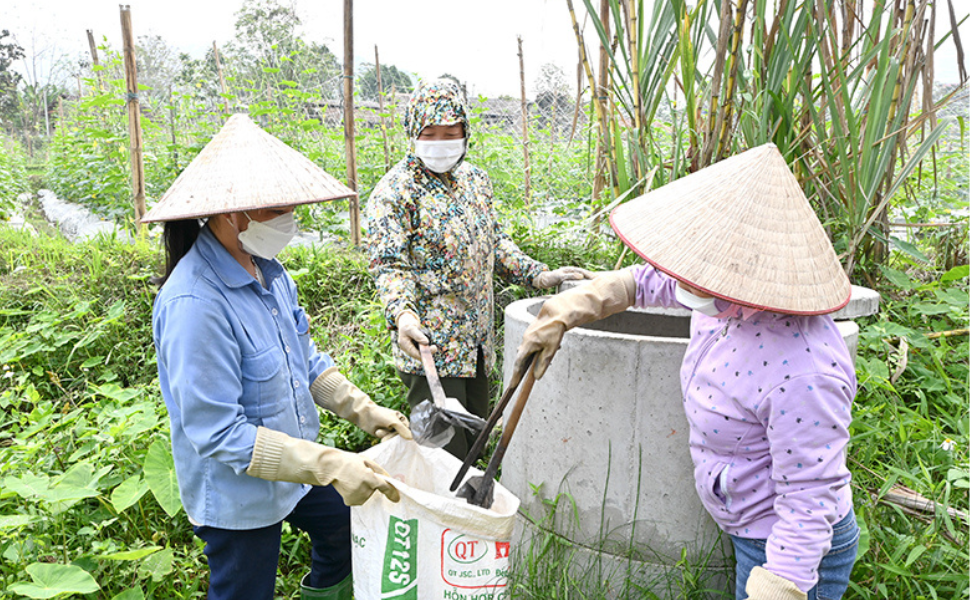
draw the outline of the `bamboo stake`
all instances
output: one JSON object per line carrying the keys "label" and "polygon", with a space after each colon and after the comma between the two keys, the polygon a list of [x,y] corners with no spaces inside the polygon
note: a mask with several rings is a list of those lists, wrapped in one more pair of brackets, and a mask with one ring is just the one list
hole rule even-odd
{"label": "bamboo stake", "polygon": [[[638,147],[642,147],[642,143],[645,138],[642,120],[642,101],[640,89],[638,30],[638,17],[635,0],[626,0],[623,4],[626,23],[628,43],[633,77],[634,111],[634,130],[637,136],[636,143]],[[642,166],[640,160],[634,160],[634,165],[637,182],[642,178]]]}
{"label": "bamboo stake", "polygon": [[390,170],[391,166],[389,149],[387,128],[384,115],[385,106],[384,105],[384,94],[380,66],[378,47],[375,43],[374,53],[375,51],[375,65],[377,81],[380,125],[382,137],[385,166],[385,172]]}
{"label": "bamboo stake", "polygon": [[747,0],[738,0],[738,6],[735,21],[729,67],[729,73],[727,82],[726,95],[723,105],[724,118],[721,124],[720,139],[715,159],[721,159],[729,149],[733,108],[733,99],[739,60],[738,56],[741,38],[743,31],[744,18]]}
{"label": "bamboo stake", "polygon": [[230,113],[230,108],[227,88],[224,76],[219,53],[216,42],[213,40],[213,51],[222,93],[224,101],[224,107],[226,114]]}
{"label": "bamboo stake", "polygon": [[522,128],[525,180],[524,184],[525,188],[524,194],[526,206],[530,206],[531,192],[531,171],[529,145],[528,118],[528,113],[526,93],[524,65],[524,59],[521,36],[517,36],[520,73],[521,110],[522,118]]}
{"label": "bamboo stake", "polygon": [[723,118],[719,101],[722,85],[721,80],[727,53],[727,45],[730,38],[732,14],[731,0],[721,0],[721,18],[717,42],[717,46],[711,86],[711,96],[708,115],[708,126],[704,134],[704,145],[696,168],[702,168],[710,164],[717,138],[716,133],[720,129],[720,125]]}
{"label": "bamboo stake", "polygon": [[[353,0],[344,0],[344,71],[343,75],[345,148],[348,186],[356,192],[358,188],[357,181],[354,111],[353,88]],[[361,230],[359,198],[355,195],[350,200],[349,221],[351,242],[354,247],[359,246]]]}
{"label": "bamboo stake", "polygon": [[[927,52],[924,65],[922,70],[923,92],[922,96],[923,114],[929,116],[929,123],[931,132],[937,127],[936,107],[933,98],[933,82],[935,77],[934,68],[935,51],[934,46],[937,7],[935,1],[931,9],[928,34],[930,42],[927,46]],[[933,180],[934,190],[937,186],[936,149],[935,146],[932,150],[933,174]],[[920,126],[925,135],[925,125]],[[919,168],[921,178],[922,166],[922,161]]]}
{"label": "bamboo stake", "polygon": [[605,116],[605,111],[601,99],[598,95],[596,83],[588,59],[585,48],[585,43],[576,18],[572,0],[566,0],[576,38],[578,44],[581,62],[584,68],[592,95],[593,105],[601,128],[607,127]]}
{"label": "bamboo stake", "polygon": [[[903,25],[900,34],[903,38],[901,41],[902,49],[901,56],[905,57],[909,50],[911,27],[915,10],[915,6],[913,0],[908,0],[906,3],[905,12],[903,18]],[[904,71],[906,60],[900,61],[898,73],[891,100],[888,119],[891,123],[895,117],[901,93],[904,76]]]}
{"label": "bamboo stake", "polygon": [[[582,81],[583,68],[581,55],[577,63],[577,90],[572,123],[569,137],[567,142],[567,146],[571,143],[574,137],[578,123],[583,90]],[[579,54],[583,54],[581,50]]]}
{"label": "bamboo stake", "polygon": [[[86,32],[92,59],[92,67],[99,67],[100,65],[97,49],[92,30],[88,29]],[[103,81],[100,69],[93,69],[95,73],[98,83],[99,93],[104,91]]]}
{"label": "bamboo stake", "polygon": [[127,93],[127,105],[129,121],[130,149],[130,158],[134,201],[135,221],[140,232],[144,232],[144,225],[140,222],[146,211],[145,186],[145,179],[143,157],[142,132],[140,117],[140,108],[138,95],[137,72],[134,41],[132,30],[130,5],[120,5],[120,11],[124,52],[125,74]]}
{"label": "bamboo stake", "polygon": [[173,92],[170,86],[170,131],[172,143],[172,148],[173,170],[177,173],[179,170],[179,159],[177,139],[176,126],[177,115]]}
{"label": "bamboo stake", "polygon": [[[592,199],[594,203],[601,197],[602,191],[606,186],[606,171],[610,166],[609,156],[611,156],[611,138],[609,128],[610,121],[607,102],[609,79],[608,71],[609,67],[609,60],[605,40],[601,40],[599,56],[599,82],[593,89],[600,109],[601,118],[600,137],[597,149],[597,164],[592,193]],[[608,39],[610,35],[609,0],[601,0],[599,17],[605,33],[604,39]],[[599,225],[599,216],[594,221],[597,226]]]}
{"label": "bamboo stake", "polygon": [[[601,40],[599,56],[599,84],[597,88],[597,93],[605,114],[608,107],[609,81],[610,81],[609,72],[610,67],[609,56],[605,41]],[[601,0],[600,5],[599,17],[605,34],[605,39],[609,39],[611,34],[610,7],[609,0]],[[603,120],[603,125],[601,128],[604,143],[609,149],[610,143],[609,118]]]}

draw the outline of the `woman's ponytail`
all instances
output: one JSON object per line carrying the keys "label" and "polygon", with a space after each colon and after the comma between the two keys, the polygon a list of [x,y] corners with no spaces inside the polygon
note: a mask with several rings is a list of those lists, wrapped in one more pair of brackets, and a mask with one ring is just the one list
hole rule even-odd
{"label": "woman's ponytail", "polygon": [[163,238],[166,254],[165,270],[162,276],[153,278],[152,282],[160,287],[166,282],[178,263],[190,250],[198,237],[202,224],[199,219],[184,219],[186,220],[167,221],[164,226]]}

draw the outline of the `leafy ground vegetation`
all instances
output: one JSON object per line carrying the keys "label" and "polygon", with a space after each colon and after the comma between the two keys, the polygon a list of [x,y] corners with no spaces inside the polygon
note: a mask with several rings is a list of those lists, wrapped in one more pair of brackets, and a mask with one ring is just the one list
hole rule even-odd
{"label": "leafy ground vegetation", "polygon": [[[33,235],[3,227],[0,231],[0,439],[4,459],[0,468],[1,587],[12,597],[42,597],[48,591],[85,591],[100,598],[204,598],[205,561],[180,508],[168,444],[166,412],[158,391],[150,329],[150,313],[154,290],[148,279],[158,270],[160,256],[156,244],[100,239],[73,245],[54,235]],[[856,598],[958,598],[967,595],[967,545],[968,351],[965,337],[946,334],[967,327],[967,267],[936,274],[901,264],[886,269],[885,303],[880,314],[863,321],[858,369],[861,386],[856,404],[850,460],[855,479],[856,508],[867,532],[849,596]],[[353,250],[300,248],[288,250],[283,261],[295,276],[312,322],[315,341],[383,405],[402,407],[402,389],[393,371],[388,338],[363,255]],[[571,551],[566,539],[554,536],[523,558],[514,596],[548,598],[556,590],[596,588],[588,579],[568,573]],[[551,262],[576,262],[601,269],[610,260],[606,252],[554,244],[541,236],[519,240],[527,250]],[[308,561],[306,541],[288,530],[284,538],[279,594],[290,598]],[[372,443],[363,434],[338,420],[326,421],[322,442],[357,451]],[[937,504],[928,510],[887,502],[900,484]],[[682,565],[683,589],[670,597],[703,588],[703,565]],[[497,288],[497,295],[504,304],[523,295],[523,289]]]}
{"label": "leafy ground vegetation", "polygon": [[[964,118],[944,114],[960,86],[935,91],[923,57],[933,49],[919,23],[934,7],[922,1],[912,3],[915,14],[879,6],[851,28],[842,28],[844,2],[821,16],[813,4],[748,0],[737,11],[719,15],[715,3],[608,1],[612,30],[598,26],[590,39],[605,39],[612,82],[605,105],[579,105],[557,85],[547,85],[530,123],[530,179],[528,188],[519,131],[493,124],[495,115],[485,102],[474,103],[470,160],[491,174],[500,219],[523,250],[552,265],[574,264],[602,271],[633,263],[603,221],[604,209],[741,149],[772,140],[788,156],[854,281],[881,292],[880,314],[859,320],[858,392],[849,455],[858,517],[865,533],[848,598],[970,598],[968,343],[967,188],[970,171]],[[116,600],[203,598],[206,585],[205,559],[180,506],[169,449],[168,419],[157,385],[149,319],[161,257],[155,238],[134,236],[132,243],[104,237],[71,245],[16,199],[40,184],[132,229],[124,87],[119,52],[102,44],[100,65],[83,71],[77,96],[21,82],[0,89],[0,120],[10,135],[0,139],[0,217],[25,211],[36,232],[0,227],[0,598],[75,596]],[[155,61],[141,93],[148,200],[160,195],[221,125],[227,111],[243,111],[337,177],[345,176],[343,129],[327,113],[338,91],[339,67],[327,47],[302,41],[296,16],[271,0],[251,0],[239,12],[235,39],[222,52],[228,89],[221,91],[214,56],[172,58],[162,39],[139,38],[139,55]],[[304,227],[336,235],[334,246],[289,248],[281,258],[297,281],[317,345],[331,354],[351,379],[384,405],[403,409],[403,389],[393,370],[387,332],[363,254],[346,246],[345,202],[300,210]],[[569,540],[571,498],[566,493],[549,504],[549,532],[518,549],[509,593],[515,598],[605,598],[601,571],[580,564]],[[363,202],[388,165],[404,152],[399,106],[390,95],[384,112],[367,107],[357,114],[359,191]],[[684,561],[671,565],[664,598],[720,598],[706,564]],[[279,597],[293,597],[310,557],[306,539],[284,528]],[[321,442],[357,451],[373,443],[362,432],[325,414]],[[36,100],[64,96],[64,103],[45,107],[55,126],[47,137]],[[495,282],[498,308],[530,292]],[[0,77],[17,49],[0,34]],[[621,597],[650,597],[642,582],[630,579]],[[710,49],[722,57],[705,73],[696,67]],[[405,90],[409,78],[383,68]],[[735,21],[750,34],[735,40]],[[363,72],[360,88],[376,76]]]}

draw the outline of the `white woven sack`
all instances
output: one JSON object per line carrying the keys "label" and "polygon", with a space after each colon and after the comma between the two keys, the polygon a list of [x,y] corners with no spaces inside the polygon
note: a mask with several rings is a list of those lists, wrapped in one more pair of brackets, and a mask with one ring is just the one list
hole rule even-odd
{"label": "white woven sack", "polygon": [[[383,494],[376,493],[363,505],[352,508],[354,594],[356,600],[394,599],[399,600],[487,600],[506,598],[510,542],[519,500],[497,482],[494,488],[494,504],[488,510],[470,504],[447,489],[462,463],[444,450],[423,447],[414,442],[396,437],[365,451],[364,455],[382,465],[391,474],[391,482],[401,494],[400,503],[389,502]],[[470,469],[468,477],[483,474],[478,469]]]}

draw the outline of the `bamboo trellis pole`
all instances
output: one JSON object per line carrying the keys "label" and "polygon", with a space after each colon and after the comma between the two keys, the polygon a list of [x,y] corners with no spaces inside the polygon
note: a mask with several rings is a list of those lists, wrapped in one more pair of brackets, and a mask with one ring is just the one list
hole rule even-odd
{"label": "bamboo trellis pole", "polygon": [[719,29],[711,89],[711,95],[708,116],[708,125],[704,137],[704,143],[697,168],[702,168],[710,164],[716,146],[717,136],[723,117],[719,102],[722,84],[721,80],[726,60],[728,42],[731,30],[731,23],[732,15],[731,0],[721,0],[721,19]]}
{"label": "bamboo trellis pole", "polygon": [[[88,29],[86,32],[92,59],[92,67],[100,67],[100,64],[92,29]],[[98,84],[99,93],[104,91],[103,80],[100,69],[92,69],[95,73]]]}
{"label": "bamboo trellis pole", "polygon": [[738,69],[740,41],[742,36],[747,0],[738,0],[738,5],[735,17],[734,31],[732,36],[731,51],[729,59],[728,76],[726,93],[722,108],[724,117],[721,123],[720,140],[715,156],[716,160],[722,158],[729,149],[733,111],[733,98]]}
{"label": "bamboo trellis pole", "polygon": [[221,91],[223,96],[225,113],[230,113],[230,108],[227,88],[224,76],[219,53],[216,42],[213,40],[213,51],[219,79]]}
{"label": "bamboo trellis pole", "polygon": [[526,95],[523,49],[521,36],[517,36],[518,48],[518,55],[520,71],[521,108],[522,120],[523,149],[525,178],[525,188],[524,195],[526,206],[529,206],[531,195],[531,171],[529,147],[528,118],[528,111]]}
{"label": "bamboo trellis pole", "polygon": [[388,139],[388,134],[384,114],[385,109],[384,100],[384,93],[380,65],[378,46],[375,44],[374,50],[375,54],[375,64],[379,109],[380,127],[382,136],[385,168],[385,172],[390,170],[391,166]]}
{"label": "bamboo trellis pole", "polygon": [[[572,142],[577,128],[582,98],[583,86],[582,87],[583,71],[582,58],[581,55],[577,63],[577,71],[576,96],[574,108],[574,112],[569,136],[567,143],[567,147]],[[580,55],[583,53],[580,50]]]}
{"label": "bamboo trellis pole", "polygon": [[[634,130],[637,136],[636,142],[639,147],[643,145],[642,102],[640,87],[639,54],[639,39],[637,5],[635,0],[626,0],[623,4],[625,16],[630,57],[633,77],[632,77],[634,100]],[[642,175],[641,160],[634,160],[636,180],[641,180]]]}
{"label": "bamboo trellis pole", "polygon": [[598,94],[596,83],[589,62],[586,52],[584,39],[576,18],[572,0],[566,0],[570,14],[575,35],[577,39],[580,55],[581,62],[585,71],[592,96],[594,108],[602,129],[608,127],[605,116],[605,108],[601,99]]}
{"label": "bamboo trellis pole", "polygon": [[172,89],[170,86],[170,131],[172,143],[172,157],[173,167],[175,172],[179,172],[179,158],[176,127],[177,113]]}
{"label": "bamboo trellis pole", "polygon": [[[344,71],[343,76],[345,148],[348,186],[356,192],[357,188],[357,178],[354,113],[353,83],[353,0],[344,0]],[[361,233],[359,197],[355,195],[349,200],[349,222],[351,242],[354,247],[359,246]]]}
{"label": "bamboo trellis pole", "polygon": [[138,96],[137,73],[134,40],[132,30],[130,5],[121,5],[120,9],[124,55],[125,76],[127,91],[127,105],[129,121],[130,149],[130,158],[134,201],[135,221],[138,225],[139,231],[144,231],[144,227],[140,222],[146,211],[144,162],[143,157],[142,131],[140,117],[140,108]]}
{"label": "bamboo trellis pole", "polygon": [[[600,138],[597,145],[596,162],[596,171],[594,177],[592,199],[594,203],[600,198],[602,191],[606,186],[606,175],[607,169],[610,165],[609,157],[612,156],[611,148],[610,121],[608,110],[607,99],[609,80],[609,57],[605,40],[610,38],[609,0],[601,0],[599,17],[605,33],[600,45],[599,60],[599,79],[598,84],[592,87],[601,118],[600,125]],[[599,226],[599,216],[594,223]]]}

